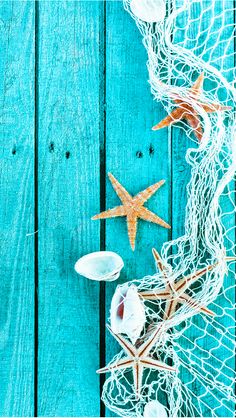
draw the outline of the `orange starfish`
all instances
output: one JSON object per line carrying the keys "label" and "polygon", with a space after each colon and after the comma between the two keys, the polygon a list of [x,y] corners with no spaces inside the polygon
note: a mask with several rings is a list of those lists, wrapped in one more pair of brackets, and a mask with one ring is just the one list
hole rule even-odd
{"label": "orange starfish", "polygon": [[123,205],[110,209],[92,217],[93,220],[111,218],[115,217],[126,216],[127,218],[128,235],[132,250],[136,249],[135,248],[135,242],[137,231],[137,224],[138,218],[151,222],[158,224],[165,228],[170,228],[170,225],[169,225],[159,217],[149,210],[143,206],[146,201],[166,182],[162,180],[146,189],[133,197],[127,192],[124,188],[115,178],[111,173],[108,173],[109,178],[115,191],[119,197],[123,204]]}
{"label": "orange starfish", "polygon": [[167,282],[166,288],[164,290],[156,289],[140,292],[139,295],[145,299],[150,300],[167,300],[164,315],[164,319],[170,319],[176,311],[179,304],[186,304],[195,309],[208,315],[215,316],[214,312],[203,306],[199,305],[199,303],[186,293],[190,286],[194,283],[207,272],[212,270],[216,265],[217,263],[208,266],[194,272],[189,275],[183,277],[175,283],[171,282],[168,277],[167,268],[164,264],[160,256],[157,251],[153,248],[153,254],[156,262],[159,269],[163,274]]}
{"label": "orange starfish", "polygon": [[175,103],[179,105],[179,107],[173,110],[169,115],[151,129],[156,130],[166,127],[175,123],[182,119],[186,120],[193,129],[196,136],[200,142],[202,138],[203,134],[200,118],[194,106],[194,102],[208,113],[213,113],[219,111],[231,110],[231,106],[223,106],[217,103],[210,103],[212,104],[202,103],[199,98],[201,93],[204,79],[204,73],[202,73],[197,79],[193,85],[189,90],[189,94],[188,97],[193,100],[193,105],[184,97],[178,96],[177,94],[173,94],[171,97]]}
{"label": "orange starfish", "polygon": [[119,360],[115,360],[114,362],[107,366],[98,370],[97,373],[106,373],[110,371],[121,370],[132,368],[133,370],[133,375],[135,391],[137,398],[140,396],[144,368],[147,368],[155,370],[163,370],[175,372],[174,368],[162,362],[163,361],[156,360],[149,355],[151,350],[157,342],[161,335],[162,335],[164,323],[162,322],[147,340],[140,346],[138,348],[134,346],[128,341],[120,335],[114,334],[110,327],[107,326],[110,332],[113,336],[118,342],[126,353],[126,357],[124,357]]}

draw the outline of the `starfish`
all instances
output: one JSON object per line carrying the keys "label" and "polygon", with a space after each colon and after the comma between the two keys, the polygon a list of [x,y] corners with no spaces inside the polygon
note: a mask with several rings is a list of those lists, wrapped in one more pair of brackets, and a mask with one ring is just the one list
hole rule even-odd
{"label": "starfish", "polygon": [[135,248],[135,242],[137,231],[137,224],[138,218],[151,222],[158,224],[165,228],[171,228],[168,224],[155,214],[143,206],[146,201],[165,183],[164,179],[146,189],[133,197],[127,192],[124,188],[115,178],[111,173],[108,173],[109,178],[115,191],[123,204],[112,209],[107,210],[99,214],[92,217],[93,220],[125,216],[127,217],[127,221],[128,233],[130,244],[133,252]]}
{"label": "starfish", "polygon": [[156,289],[140,292],[139,295],[143,298],[149,300],[166,300],[166,303],[164,315],[164,319],[170,319],[176,311],[179,304],[186,304],[207,315],[214,316],[214,312],[203,306],[199,305],[199,303],[186,293],[190,286],[194,283],[207,272],[212,270],[217,264],[210,265],[194,272],[189,275],[183,277],[175,283],[169,281],[167,272],[167,268],[164,264],[160,256],[157,251],[153,248],[153,255],[159,269],[163,274],[163,275],[166,280],[167,284],[165,290]]}
{"label": "starfish", "polygon": [[175,371],[174,368],[158,360],[153,359],[149,354],[151,350],[154,346],[160,337],[163,330],[164,322],[162,322],[156,329],[148,339],[142,345],[137,348],[128,341],[123,337],[114,333],[111,328],[107,325],[110,332],[113,336],[118,342],[126,353],[126,356],[117,361],[115,361],[109,365],[105,367],[98,370],[97,373],[105,373],[111,371],[128,369],[132,368],[134,382],[135,392],[138,399],[141,391],[142,384],[143,372],[146,367],[153,370],[160,370]]}
{"label": "starfish", "polygon": [[189,100],[176,94],[171,96],[173,100],[179,107],[173,110],[169,115],[151,129],[153,130],[157,130],[168,126],[177,122],[182,119],[186,120],[193,129],[196,136],[200,142],[202,138],[203,134],[200,118],[196,110],[194,105],[196,104],[208,113],[213,113],[219,111],[231,110],[231,106],[223,106],[217,103],[213,103],[209,104],[201,102],[199,98],[201,93],[204,79],[204,73],[201,73],[193,85],[189,90],[189,94],[188,97],[193,100],[193,105],[189,103]]}

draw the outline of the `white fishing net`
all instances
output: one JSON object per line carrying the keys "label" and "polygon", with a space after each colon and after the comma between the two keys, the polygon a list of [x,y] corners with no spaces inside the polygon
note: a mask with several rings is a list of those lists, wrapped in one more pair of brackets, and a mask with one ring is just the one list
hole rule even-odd
{"label": "white fishing net", "polygon": [[[236,158],[235,125],[235,105],[236,91],[234,86],[236,65],[235,56],[235,6],[233,0],[193,0],[167,1],[165,18],[156,23],[146,23],[133,14],[134,6],[129,0],[125,0],[124,7],[132,15],[143,37],[143,42],[148,54],[149,81],[155,100],[161,101],[168,115],[176,108],[184,109],[185,113],[172,114],[173,129],[181,129],[192,141],[192,148],[186,150],[186,159],[191,168],[191,178],[187,187],[187,203],[184,236],[163,245],[160,255],[165,269],[157,268],[157,274],[133,282],[140,292],[151,291],[157,294],[167,286],[167,282],[174,286],[182,278],[203,269],[207,270],[178,295],[189,295],[196,303],[181,302],[169,318],[165,316],[167,302],[163,299],[150,300],[140,297],[145,306],[146,324],[140,338],[145,342],[152,328],[165,321],[165,331],[151,349],[150,356],[175,367],[176,372],[145,369],[142,378],[142,386],[138,397],[131,369],[112,369],[103,389],[103,399],[106,405],[119,416],[143,416],[145,405],[155,399],[165,406],[168,416],[199,417],[234,417],[235,406],[235,262],[226,258],[235,256],[235,180]],[[143,1],[143,8],[150,11],[161,7],[161,0]],[[199,306],[206,307],[214,312],[214,316],[199,310]],[[123,349],[110,364],[125,356]],[[202,78],[198,88],[194,89],[194,82]],[[225,111],[215,104],[232,107]],[[191,117],[197,115],[198,126]]]}

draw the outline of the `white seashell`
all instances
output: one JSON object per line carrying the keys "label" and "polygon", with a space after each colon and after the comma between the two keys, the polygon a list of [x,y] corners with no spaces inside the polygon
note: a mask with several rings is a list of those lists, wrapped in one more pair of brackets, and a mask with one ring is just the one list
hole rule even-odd
{"label": "white seashell", "polygon": [[168,417],[166,409],[159,401],[155,400],[148,402],[145,406],[144,411],[144,415],[143,413],[144,418],[154,417],[157,418],[164,418]]}
{"label": "white seashell", "polygon": [[154,22],[160,22],[164,20],[166,13],[166,9],[165,0],[131,0],[130,4],[130,8],[132,12],[135,16],[143,21],[151,23]]}
{"label": "white seashell", "polygon": [[117,254],[113,252],[109,251],[100,251],[98,252],[94,252],[86,255],[81,258],[76,262],[75,267],[76,272],[85,277],[92,280],[103,281],[112,281],[116,280],[120,276],[120,272],[124,265],[122,258]]}
{"label": "white seashell", "polygon": [[139,296],[138,291],[136,286],[132,284],[130,287],[127,283],[117,287],[112,299],[111,306],[111,327],[112,331],[116,334],[126,334],[134,344],[139,337],[143,329],[146,320],[145,313],[144,305]]}

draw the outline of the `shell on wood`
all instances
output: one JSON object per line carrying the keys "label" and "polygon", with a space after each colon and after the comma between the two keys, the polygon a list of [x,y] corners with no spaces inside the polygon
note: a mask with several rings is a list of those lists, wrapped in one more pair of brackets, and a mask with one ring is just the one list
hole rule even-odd
{"label": "shell on wood", "polygon": [[144,412],[144,418],[152,417],[159,418],[166,418],[168,417],[166,409],[159,401],[155,400],[149,402],[145,405]]}
{"label": "shell on wood", "polygon": [[111,306],[111,327],[112,331],[116,334],[125,334],[129,337],[133,344],[137,341],[143,329],[146,320],[145,316],[145,312],[144,305],[139,296],[138,291],[136,286],[132,284],[130,287],[127,283],[117,287],[112,299]]}
{"label": "shell on wood", "polygon": [[109,251],[99,251],[97,252],[90,253],[82,257],[76,262],[75,267],[76,272],[81,275],[87,278],[92,280],[103,281],[112,281],[116,280],[120,276],[120,272],[124,265],[122,258],[117,254],[113,252]]}
{"label": "shell on wood", "polygon": [[135,16],[143,21],[151,23],[154,22],[159,22],[163,21],[165,17],[166,11],[165,1],[163,0],[131,0],[130,7],[130,8],[132,12]]}

